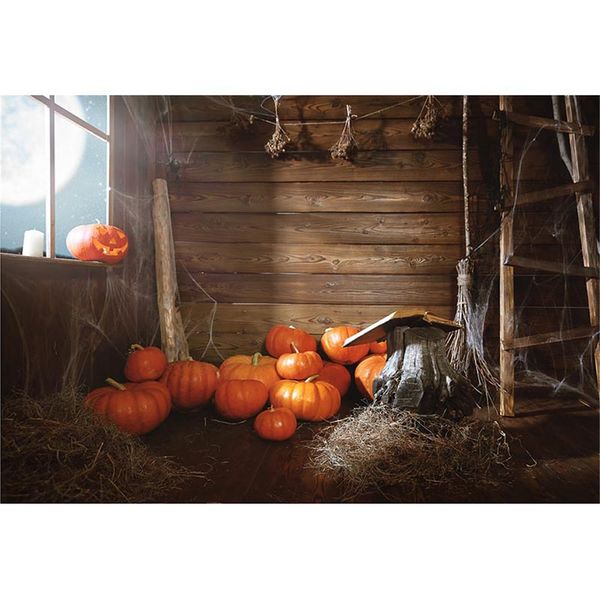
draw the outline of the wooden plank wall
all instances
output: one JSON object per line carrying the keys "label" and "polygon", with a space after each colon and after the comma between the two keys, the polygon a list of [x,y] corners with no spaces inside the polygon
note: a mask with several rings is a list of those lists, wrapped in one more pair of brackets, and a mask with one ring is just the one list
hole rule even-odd
{"label": "wooden plank wall", "polygon": [[[424,100],[410,102],[408,97],[283,97],[280,114],[293,142],[283,158],[271,159],[262,148],[272,133],[272,125],[257,120],[246,133],[231,138],[226,132],[232,110],[205,97],[171,97],[172,137],[157,127],[158,160],[164,167],[170,150],[181,166],[177,174],[166,169],[171,194],[173,227],[184,316],[197,331],[191,338],[192,354],[198,357],[208,340],[207,320],[212,304],[200,287],[218,302],[213,337],[223,356],[259,349],[270,325],[283,322],[303,327],[317,336],[327,327],[341,322],[362,326],[399,307],[422,307],[448,317],[454,315],[456,287],[455,265],[463,252],[463,208],[461,178],[460,97],[441,98],[451,115],[435,141],[416,141],[409,132]],[[328,151],[340,134],[342,125],[322,123],[344,117],[346,101],[351,103],[354,114],[363,115],[401,101],[402,106],[354,123],[360,149],[353,163],[332,160]],[[235,106],[265,113],[260,98],[234,97]],[[477,153],[473,153],[473,191],[480,194],[484,188]],[[489,117],[497,98],[483,98],[481,111]],[[299,120],[316,124],[291,125]],[[214,351],[207,358],[217,360]]]}
{"label": "wooden plank wall", "polygon": [[[115,124],[112,147],[114,170],[114,185],[113,222],[124,229],[130,237],[130,253],[124,263],[114,268],[110,274],[102,267],[91,267],[81,263],[67,264],[63,261],[25,260],[20,256],[3,256],[1,260],[2,310],[2,395],[27,387],[30,393],[53,392],[61,386],[63,376],[69,366],[74,366],[78,382],[84,385],[98,385],[109,375],[121,377],[124,359],[129,345],[137,341],[149,341],[157,323],[154,283],[153,260],[150,210],[151,204],[151,184],[155,168],[154,145],[155,110],[154,101],[142,98],[129,98],[127,103],[118,96],[115,100]],[[79,353],[76,363],[71,362],[79,346],[85,347],[91,336],[99,336],[100,344],[92,355]],[[100,335],[91,324],[103,314],[104,331]]]}

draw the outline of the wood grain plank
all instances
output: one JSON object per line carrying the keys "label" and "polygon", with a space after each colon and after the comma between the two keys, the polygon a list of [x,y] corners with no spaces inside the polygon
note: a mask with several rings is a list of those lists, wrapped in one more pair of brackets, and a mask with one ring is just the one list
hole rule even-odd
{"label": "wood grain plank", "polygon": [[357,182],[352,184],[323,181],[325,182],[253,183],[203,182],[174,183],[169,186],[172,212],[264,212],[391,212],[395,213],[416,212],[459,212],[462,208],[462,194],[460,182],[412,182],[407,183],[387,182]]}
{"label": "wood grain plank", "polygon": [[[246,131],[231,130],[230,121],[200,121],[198,122],[173,122],[170,151],[178,152],[203,151],[263,151],[265,143],[273,135],[273,125],[258,120]],[[456,149],[460,142],[460,128],[458,119],[448,120],[442,123],[434,140],[415,139],[411,132],[415,118],[406,119],[369,119],[356,122],[353,126],[354,136],[360,149],[369,150]],[[290,136],[290,149],[297,151],[327,151],[338,141],[342,128],[338,123],[329,123],[314,125],[296,125],[284,122],[281,123]],[[159,128],[157,132],[157,147],[165,149],[163,131]]]}
{"label": "wood grain plank", "polygon": [[[363,328],[397,309],[398,305],[339,304],[241,304],[222,303],[218,305],[213,330],[223,333],[258,334],[264,336],[271,327],[278,324],[293,325],[319,337],[326,328],[342,324]],[[192,303],[183,303],[181,309],[184,321],[197,324],[199,332],[207,332],[212,304]],[[439,316],[450,318],[454,316],[455,306],[428,306],[429,310]],[[422,306],[404,307],[417,310]]]}
{"label": "wood grain plank", "polygon": [[318,245],[314,244],[258,243],[243,244],[177,242],[175,248],[178,267],[194,272],[285,273],[392,274],[455,274],[456,264],[461,257],[461,248],[457,245],[382,245],[354,244]]}
{"label": "wood grain plank", "polygon": [[[352,162],[333,160],[328,152],[287,153],[281,159],[272,159],[264,151],[254,152],[207,152],[175,153],[174,158],[181,163],[180,176],[182,181],[282,182],[305,181],[439,181],[457,181],[460,176],[460,152],[451,150],[424,150],[420,151],[359,151]],[[475,165],[472,178],[479,179],[479,169]]]}
{"label": "wood grain plank", "polygon": [[[234,302],[303,304],[307,303],[330,304],[350,304],[354,303],[389,304],[393,303],[399,306],[413,305],[436,306],[453,304],[455,295],[456,278],[452,276],[432,275],[427,276],[353,275],[293,274],[194,274],[197,283],[219,302]],[[178,276],[182,302],[206,302],[208,299],[192,280],[187,273],[179,271]]]}
{"label": "wood grain plank", "polygon": [[463,233],[461,213],[405,214],[382,214],[360,213],[345,214],[342,219],[336,213],[294,214],[222,214],[174,213],[172,221],[175,241],[190,242],[247,243],[259,242],[270,243],[309,244],[313,243],[376,244],[398,243],[413,244],[457,244],[461,242]]}
{"label": "wood grain plank", "polygon": [[[340,96],[284,96],[280,102],[279,111],[280,118],[286,120],[329,120],[346,119],[346,104],[351,104],[354,114],[361,116],[397,103],[403,103],[374,117],[379,118],[416,118],[421,110],[424,100],[424,96],[393,96],[389,95],[379,96],[354,95]],[[272,120],[273,103],[268,96],[170,96],[172,121],[228,120],[233,112],[227,103],[232,103],[240,109],[253,112]],[[460,96],[438,96],[439,101],[446,106],[448,117],[460,116]],[[480,96],[481,113],[490,117],[498,106],[498,96]],[[264,99],[266,109],[260,106]]]}

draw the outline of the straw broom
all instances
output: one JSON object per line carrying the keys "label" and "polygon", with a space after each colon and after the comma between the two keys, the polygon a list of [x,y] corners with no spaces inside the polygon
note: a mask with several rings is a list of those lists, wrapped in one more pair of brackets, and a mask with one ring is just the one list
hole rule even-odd
{"label": "straw broom", "polygon": [[470,219],[470,200],[468,180],[468,96],[463,96],[462,127],[462,170],[464,203],[465,245],[465,257],[457,263],[457,282],[458,286],[456,311],[454,320],[463,327],[451,333],[447,341],[450,363],[458,372],[467,377],[472,374],[488,404],[492,404],[494,391],[499,388],[499,383],[492,371],[485,357],[482,331],[478,331],[483,325],[476,317],[477,307],[475,303],[473,291],[474,285],[475,263],[472,255],[473,249],[471,242]]}

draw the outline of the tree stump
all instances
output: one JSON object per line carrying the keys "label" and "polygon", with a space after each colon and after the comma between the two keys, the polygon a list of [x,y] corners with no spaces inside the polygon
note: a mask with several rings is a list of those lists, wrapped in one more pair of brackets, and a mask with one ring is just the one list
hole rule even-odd
{"label": "tree stump", "polygon": [[454,370],[448,360],[445,346],[446,332],[436,327],[415,327],[397,326],[387,333],[388,359],[381,373],[374,381],[373,388],[376,401],[384,402],[396,408],[409,410],[422,414],[438,414],[448,418],[457,419],[472,413],[474,406],[474,389],[467,379]]}

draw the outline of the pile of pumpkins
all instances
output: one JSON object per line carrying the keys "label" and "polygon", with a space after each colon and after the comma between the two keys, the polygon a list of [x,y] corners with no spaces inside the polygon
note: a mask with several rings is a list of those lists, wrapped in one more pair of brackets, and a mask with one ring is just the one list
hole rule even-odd
{"label": "pile of pumpkins", "polygon": [[166,419],[172,407],[181,411],[189,411],[208,405],[212,400],[216,411],[223,418],[234,421],[255,417],[254,429],[261,438],[276,441],[288,440],[297,430],[297,420],[320,421],[330,419],[339,411],[342,397],[349,391],[352,377],[347,367],[357,364],[354,375],[356,387],[362,395],[373,398],[373,381],[385,366],[386,341],[343,348],[344,341],[359,331],[350,325],[328,328],[319,340],[323,353],[329,360],[324,360],[317,352],[317,342],[309,333],[291,326],[275,325],[267,334],[265,344],[268,354],[236,355],[226,359],[218,368],[212,364],[191,359],[169,363],[161,349],[132,345],[124,370],[128,382],[123,384],[107,378],[108,386],[95,389],[86,397],[85,404],[126,432],[137,435],[150,432]]}

